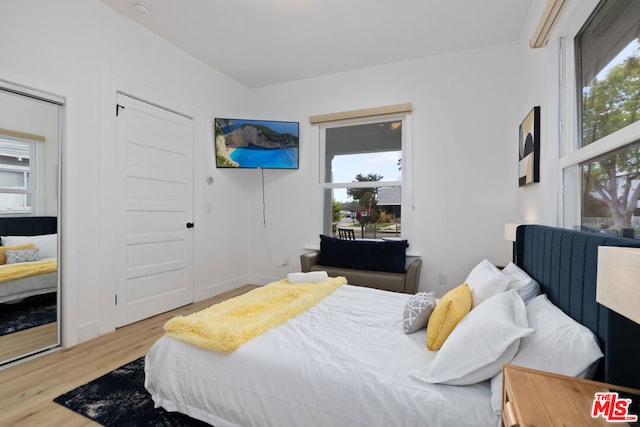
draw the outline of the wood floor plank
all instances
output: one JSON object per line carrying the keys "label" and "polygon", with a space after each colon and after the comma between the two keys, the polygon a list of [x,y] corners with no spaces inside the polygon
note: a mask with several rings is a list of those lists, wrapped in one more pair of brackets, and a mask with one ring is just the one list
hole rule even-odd
{"label": "wood floor plank", "polygon": [[247,285],[201,302],[193,304],[120,328],[113,332],[71,348],[61,350],[0,370],[0,426],[62,426],[69,427],[98,425],[90,420],[53,402],[54,398],[105,374],[118,367],[145,355],[153,343],[162,336],[164,323],[175,315],[185,315],[202,309],[221,301],[245,293],[257,286]]}
{"label": "wood floor plank", "polygon": [[50,348],[57,345],[57,321],[51,323],[34,327],[24,330],[0,336],[0,360],[7,360],[15,358],[28,353],[32,353],[45,348]]}

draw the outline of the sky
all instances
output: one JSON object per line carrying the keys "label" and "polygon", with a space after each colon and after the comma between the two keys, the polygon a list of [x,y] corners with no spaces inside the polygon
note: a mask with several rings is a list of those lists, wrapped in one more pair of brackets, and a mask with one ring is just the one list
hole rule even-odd
{"label": "sky", "polygon": [[[333,182],[340,183],[349,183],[354,181],[357,174],[361,174],[366,175],[370,173],[378,174],[384,176],[383,181],[400,181],[402,178],[397,162],[401,157],[401,151],[396,151],[392,152],[387,152],[336,156],[332,161]],[[346,189],[334,189],[334,199],[340,202],[353,201],[346,194]]]}
{"label": "sky", "polygon": [[638,39],[633,39],[617,56],[598,73],[597,78],[598,80],[602,80],[606,78],[610,70],[615,66],[620,64],[630,57],[639,54],[640,50],[640,44],[638,43]]}

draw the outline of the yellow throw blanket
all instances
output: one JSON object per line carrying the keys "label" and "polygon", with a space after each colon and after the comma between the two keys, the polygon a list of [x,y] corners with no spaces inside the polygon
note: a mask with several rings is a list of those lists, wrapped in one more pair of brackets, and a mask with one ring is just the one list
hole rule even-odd
{"label": "yellow throw blanket", "polygon": [[26,263],[10,264],[5,264],[0,267],[0,282],[5,282],[25,277],[54,272],[57,270],[57,260],[49,260],[47,261],[38,261]]}
{"label": "yellow throw blanket", "polygon": [[231,352],[244,343],[310,308],[347,281],[344,277],[336,277],[323,282],[309,283],[289,283],[286,279],[269,284],[187,316],[176,316],[164,325],[166,335],[206,349],[222,352]]}

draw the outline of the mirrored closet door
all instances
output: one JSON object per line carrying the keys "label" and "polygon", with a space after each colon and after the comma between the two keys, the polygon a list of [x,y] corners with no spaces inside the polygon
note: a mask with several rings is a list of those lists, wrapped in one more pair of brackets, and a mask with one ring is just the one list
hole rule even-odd
{"label": "mirrored closet door", "polygon": [[60,153],[63,117],[64,99],[53,95],[0,80],[0,340],[0,367],[24,358],[35,355],[60,345],[60,276],[59,272],[60,198]]}

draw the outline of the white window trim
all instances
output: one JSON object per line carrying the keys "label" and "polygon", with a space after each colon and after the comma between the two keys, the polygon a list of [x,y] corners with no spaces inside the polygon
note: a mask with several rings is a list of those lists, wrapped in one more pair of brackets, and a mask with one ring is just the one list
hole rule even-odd
{"label": "white window trim", "polygon": [[560,159],[560,164],[561,168],[571,167],[609,152],[625,146],[640,139],[640,121],[636,122],[610,134],[584,147],[567,154]]}
{"label": "white window trim", "polygon": [[413,214],[414,208],[413,180],[414,174],[412,135],[412,114],[408,112],[404,114],[380,115],[361,119],[343,120],[332,122],[325,122],[318,126],[314,126],[313,134],[318,135],[318,190],[314,200],[318,203],[316,210],[318,216],[316,220],[316,229],[322,234],[324,217],[323,212],[323,205],[324,190],[332,188],[366,188],[371,187],[371,183],[367,182],[357,183],[325,183],[325,152],[326,144],[325,137],[327,128],[333,128],[343,126],[349,126],[361,124],[376,123],[382,121],[402,121],[402,181],[381,181],[379,187],[401,187],[402,197],[402,219],[401,236],[409,240],[413,230]]}

